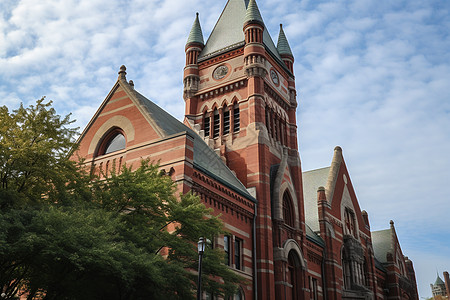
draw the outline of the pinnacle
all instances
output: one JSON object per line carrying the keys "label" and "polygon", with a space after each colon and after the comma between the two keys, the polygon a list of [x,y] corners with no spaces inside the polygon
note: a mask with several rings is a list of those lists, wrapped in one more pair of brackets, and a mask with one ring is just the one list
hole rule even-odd
{"label": "pinnacle", "polygon": [[293,57],[293,55],[283,29],[282,24],[280,24],[280,30],[277,45],[277,49],[280,55],[289,55]]}
{"label": "pinnacle", "polygon": [[118,72],[119,76],[119,79],[123,79],[126,80],[126,69],[125,65],[123,65],[120,67],[120,71]]}
{"label": "pinnacle", "polygon": [[244,21],[244,25],[251,22],[257,22],[263,25],[264,23],[257,5],[256,2],[256,0],[250,0],[247,8]]}
{"label": "pinnacle", "polygon": [[191,29],[186,45],[190,44],[191,43],[199,43],[203,45],[204,45],[204,41],[202,31],[199,20],[199,14],[197,11],[196,16],[196,17]]}

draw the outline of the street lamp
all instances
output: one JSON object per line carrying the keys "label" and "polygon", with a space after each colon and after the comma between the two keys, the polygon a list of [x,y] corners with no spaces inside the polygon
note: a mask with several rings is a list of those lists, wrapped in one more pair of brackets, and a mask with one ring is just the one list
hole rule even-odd
{"label": "street lamp", "polygon": [[197,300],[201,300],[201,278],[202,264],[202,260],[203,254],[205,250],[206,246],[206,239],[205,239],[202,237],[200,237],[198,243],[199,262],[198,267],[198,285],[197,296]]}

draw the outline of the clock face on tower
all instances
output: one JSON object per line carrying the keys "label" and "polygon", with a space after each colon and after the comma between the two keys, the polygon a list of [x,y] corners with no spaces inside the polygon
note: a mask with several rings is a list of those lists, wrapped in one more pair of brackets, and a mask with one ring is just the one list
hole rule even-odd
{"label": "clock face on tower", "polygon": [[225,77],[228,73],[228,67],[226,65],[222,65],[218,67],[213,71],[213,78],[217,80],[219,80]]}
{"label": "clock face on tower", "polygon": [[279,84],[279,78],[277,72],[273,69],[271,69],[270,74],[271,79],[274,84],[278,86]]}

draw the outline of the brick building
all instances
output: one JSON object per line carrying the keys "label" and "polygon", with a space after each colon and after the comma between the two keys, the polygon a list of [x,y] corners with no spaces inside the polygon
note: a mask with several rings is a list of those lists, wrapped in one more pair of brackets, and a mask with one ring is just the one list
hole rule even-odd
{"label": "brick building", "polygon": [[444,273],[443,272],[445,283],[440,277],[438,273],[437,276],[436,280],[434,284],[430,284],[430,287],[434,298],[435,297],[440,296],[448,298],[450,295],[450,278],[449,274],[446,270]]}
{"label": "brick building", "polygon": [[127,80],[125,67],[121,67],[118,80],[80,137],[78,155],[82,156],[95,172],[108,172],[113,166],[130,165],[144,158],[159,161],[161,168],[177,182],[180,191],[185,192],[192,190],[199,195],[206,206],[221,214],[229,235],[218,238],[215,243],[227,252],[227,264],[248,280],[248,284],[241,287],[234,299],[417,299],[417,291],[401,289],[403,280],[415,288],[414,270],[403,256],[397,239],[395,251],[386,250],[387,260],[378,260],[371,235],[367,212],[361,211],[341,151],[337,146],[331,167],[302,173],[297,141],[297,123],[296,118],[297,100],[293,65],[294,58],[281,25],[276,47],[267,30],[255,0],[229,0],[205,44],[198,15],[195,19],[185,47],[186,61],[183,80],[184,84],[185,119],[183,124],[136,91],[132,82]]}

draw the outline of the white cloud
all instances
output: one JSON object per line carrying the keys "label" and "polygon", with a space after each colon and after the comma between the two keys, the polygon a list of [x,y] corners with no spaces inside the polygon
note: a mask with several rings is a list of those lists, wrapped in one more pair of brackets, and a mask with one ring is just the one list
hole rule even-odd
{"label": "white cloud", "polygon": [[[447,1],[397,1],[383,2],[371,0],[344,1],[269,0],[257,2],[275,44],[281,22],[296,58],[295,69],[299,105],[298,112],[300,154],[304,170],[329,165],[334,146],[341,145],[362,208],[368,210],[373,228],[387,228],[391,218],[395,220],[405,254],[414,253],[425,242],[439,248],[438,236],[422,241],[428,232],[444,227],[449,207],[445,190],[449,183],[448,179],[450,144],[450,105],[448,89],[450,85],[450,66],[449,7]],[[84,127],[114,84],[120,65],[127,65],[128,79],[133,79],[137,89],[181,120],[184,110],[182,95],[182,75],[184,64],[184,44],[198,10],[205,41],[225,5],[225,1],[192,0],[112,1],[103,0],[59,1],[5,0],[0,3],[0,105],[17,106],[19,102],[32,103],[44,95],[53,100],[58,112],[63,115],[72,110],[77,126]],[[417,273],[427,274],[422,256],[411,254]],[[450,261],[443,259],[441,265],[450,268]],[[419,278],[422,284],[435,279]],[[417,227],[421,229],[420,238],[416,238]]]}

